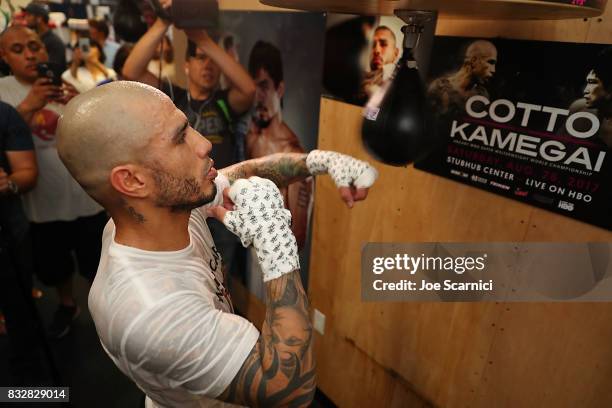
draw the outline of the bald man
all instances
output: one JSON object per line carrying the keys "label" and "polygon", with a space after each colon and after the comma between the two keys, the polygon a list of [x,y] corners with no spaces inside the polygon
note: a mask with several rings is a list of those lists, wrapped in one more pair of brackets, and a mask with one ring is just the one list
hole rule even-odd
{"label": "bald man", "polygon": [[63,337],[69,332],[72,324],[79,314],[79,309],[74,298],[72,286],[75,269],[73,259],[75,253],[80,274],[92,282],[100,254],[100,234],[106,222],[106,216],[102,208],[89,197],[71,177],[59,159],[56,148],[56,125],[67,100],[74,96],[76,91],[67,85],[59,86],[53,85],[48,78],[38,78],[37,64],[49,61],[44,45],[36,33],[27,27],[15,26],[6,30],[0,37],[0,55],[10,67],[13,75],[0,79],[0,99],[16,108],[31,130],[39,169],[38,180],[35,189],[23,195],[23,204],[30,223],[33,244],[35,273],[44,284],[56,288],[60,302],[49,328],[49,335],[54,338]]}
{"label": "bald man", "polygon": [[[143,84],[117,81],[97,88],[70,101],[59,125],[59,155],[73,176],[113,216],[104,230],[101,261],[89,297],[89,307],[104,349],[119,368],[147,394],[146,407],[187,407],[224,406],[223,402],[253,406],[309,406],[315,389],[312,329],[308,311],[308,301],[300,280],[296,240],[290,229],[291,216],[285,208],[278,188],[313,175],[329,173],[339,187],[341,196],[351,208],[354,202],[365,198],[376,177],[376,171],[366,163],[342,154],[315,150],[307,154],[279,154],[248,161],[217,171],[210,155],[212,144],[190,126],[187,118],[162,91]],[[222,261],[206,223],[209,215],[219,220],[247,246],[253,245],[257,253],[267,291],[266,316],[260,334],[250,322],[234,314],[222,271]]]}
{"label": "bald man", "polygon": [[494,44],[485,40],[476,40],[467,47],[462,65],[458,71],[438,78],[431,82],[428,89],[428,99],[436,115],[455,114],[464,111],[464,104],[467,99],[474,95],[488,96],[487,84],[495,74],[497,61],[497,50]]}

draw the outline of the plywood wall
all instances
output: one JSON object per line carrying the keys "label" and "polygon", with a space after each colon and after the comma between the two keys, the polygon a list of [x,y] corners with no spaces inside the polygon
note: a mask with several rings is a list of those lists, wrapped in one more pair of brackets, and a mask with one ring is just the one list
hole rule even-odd
{"label": "plywood wall", "polygon": [[[612,407],[612,304],[503,304],[362,303],[360,299],[360,252],[363,244],[371,241],[404,242],[435,241],[612,241],[612,233],[580,222],[409,168],[400,168],[378,165],[381,175],[368,201],[349,211],[338,201],[333,184],[326,178],[318,178],[310,277],[310,294],[313,305],[327,316],[326,333],[316,337],[319,386],[337,405],[345,407],[387,406],[406,407],[429,405],[447,407]],[[602,19],[548,22],[439,21],[437,34],[587,42],[612,43],[612,10],[612,6]],[[360,143],[360,108],[323,98],[318,148],[342,151],[369,160]]]}

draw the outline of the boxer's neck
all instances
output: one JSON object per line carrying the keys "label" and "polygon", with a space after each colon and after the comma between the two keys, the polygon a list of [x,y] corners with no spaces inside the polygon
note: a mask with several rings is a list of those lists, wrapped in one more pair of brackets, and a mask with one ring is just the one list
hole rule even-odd
{"label": "boxer's neck", "polygon": [[190,239],[188,227],[190,212],[180,213],[174,213],[170,211],[159,211],[157,212],[140,213],[137,215],[131,214],[127,216],[117,218],[113,217],[116,227],[115,242],[124,245],[144,250],[155,251],[175,251],[183,249],[189,245]]}

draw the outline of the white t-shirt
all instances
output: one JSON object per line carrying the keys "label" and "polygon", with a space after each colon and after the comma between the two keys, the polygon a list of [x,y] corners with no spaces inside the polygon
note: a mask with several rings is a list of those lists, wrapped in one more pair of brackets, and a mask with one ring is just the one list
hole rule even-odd
{"label": "white t-shirt", "polygon": [[[228,292],[224,288],[220,254],[216,249],[206,222],[205,206],[192,211],[189,223],[190,244],[182,250],[161,252],[141,250],[115,243],[115,224],[111,219],[104,230],[101,260],[89,297],[89,307],[104,349],[122,372],[132,379],[148,396],[147,407],[189,408],[219,406],[233,406],[214,399],[224,391],[234,378],[259,338],[259,332],[249,321],[232,313],[232,307]],[[222,202],[222,189],[230,184],[224,176],[217,176],[217,196],[211,205]]]}
{"label": "white t-shirt", "polygon": [[[34,114],[29,124],[32,133],[38,165],[38,177],[36,187],[31,191],[22,196],[25,211],[30,221],[39,223],[54,221],[70,221],[79,217],[93,215],[102,211],[102,207],[89,197],[76,181],[72,177],[59,158],[56,147],[56,138],[55,134],[58,120],[64,106],[56,103],[50,103]],[[23,101],[31,89],[31,85],[21,83],[13,76],[0,78],[0,99],[16,108]]]}
{"label": "white t-shirt", "polygon": [[94,88],[100,84],[110,80],[116,80],[117,76],[115,72],[112,68],[106,68],[108,76],[105,76],[97,70],[95,76],[85,67],[79,67],[77,70],[76,77],[74,77],[69,69],[62,74],[62,79],[75,87],[79,93],[83,93]]}

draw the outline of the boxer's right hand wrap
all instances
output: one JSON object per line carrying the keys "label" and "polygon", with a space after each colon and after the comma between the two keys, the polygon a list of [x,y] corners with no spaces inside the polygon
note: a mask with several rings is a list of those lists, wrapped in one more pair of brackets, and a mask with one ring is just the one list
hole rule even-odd
{"label": "boxer's right hand wrap", "polygon": [[329,174],[337,187],[347,187],[352,185],[358,188],[367,188],[371,187],[378,176],[377,170],[368,163],[338,152],[318,150],[313,150],[307,155],[306,164],[311,175]]}
{"label": "boxer's right hand wrap", "polygon": [[227,228],[241,239],[243,246],[247,247],[252,244],[256,251],[263,274],[264,283],[293,271],[299,269],[299,258],[296,240],[290,228],[291,220],[291,214],[284,206],[280,191],[272,181],[256,177],[237,180],[230,189],[228,195],[235,204],[235,210],[226,213],[223,221]]}

